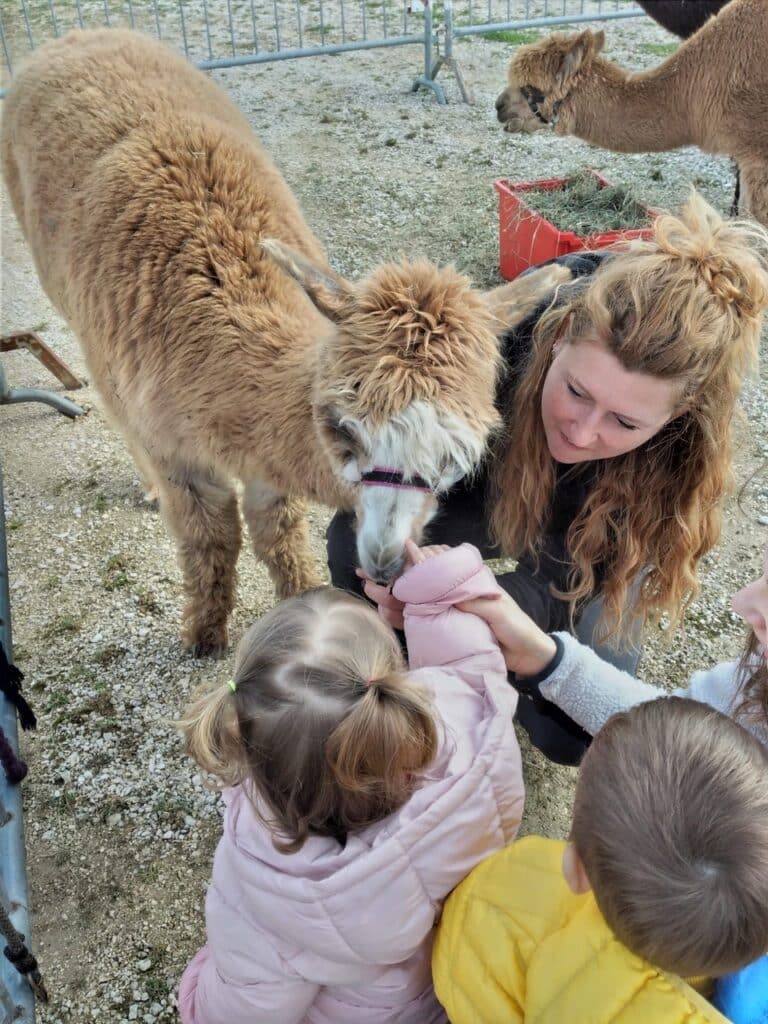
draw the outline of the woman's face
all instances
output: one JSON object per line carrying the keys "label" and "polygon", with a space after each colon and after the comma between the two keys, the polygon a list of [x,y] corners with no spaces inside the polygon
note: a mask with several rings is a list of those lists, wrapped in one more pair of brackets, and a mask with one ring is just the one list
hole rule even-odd
{"label": "woman's face", "polygon": [[768,546],[764,556],[761,576],[737,592],[732,599],[732,609],[751,626],[762,648],[763,655],[768,661]]}
{"label": "woman's face", "polygon": [[616,457],[637,448],[656,434],[670,419],[684,411],[680,406],[680,384],[638,372],[627,371],[600,340],[582,340],[577,343],[558,342],[553,351],[553,359],[545,379],[542,395],[542,420],[550,453],[557,462],[571,464]]}

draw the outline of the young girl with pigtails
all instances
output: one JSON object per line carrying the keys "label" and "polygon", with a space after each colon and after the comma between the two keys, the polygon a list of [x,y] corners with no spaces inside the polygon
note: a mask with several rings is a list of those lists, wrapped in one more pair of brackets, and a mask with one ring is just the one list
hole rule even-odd
{"label": "young girl with pigtails", "polygon": [[523,810],[522,766],[512,723],[516,700],[500,650],[485,621],[456,609],[458,602],[494,595],[498,585],[473,546],[419,549],[409,545],[410,566],[394,587],[402,602],[410,665],[407,669],[396,635],[364,600],[334,589],[319,589],[281,603],[248,631],[238,649],[233,678],[194,700],[180,724],[188,753],[225,788],[224,834],[217,849],[206,905],[207,942],[188,967],[180,984],[179,1007],[183,1024],[366,1024],[435,1024],[448,1021],[433,992],[430,964],[433,935],[444,899],[474,866],[515,838]]}

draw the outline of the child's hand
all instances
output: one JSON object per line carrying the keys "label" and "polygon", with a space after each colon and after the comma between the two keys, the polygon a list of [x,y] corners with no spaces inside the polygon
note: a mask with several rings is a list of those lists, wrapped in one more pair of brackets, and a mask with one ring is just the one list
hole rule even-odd
{"label": "child's hand", "polygon": [[414,543],[410,538],[405,541],[405,548],[407,559],[411,566],[416,565],[449,550],[449,545],[433,545],[420,547]]}
{"label": "child's hand", "polygon": [[456,606],[461,610],[477,615],[489,625],[501,649],[508,669],[522,676],[534,675],[546,668],[557,650],[554,640],[537,626],[533,621],[508,594],[500,589],[497,596],[466,601]]}
{"label": "child's hand", "polygon": [[[403,612],[404,606],[403,602],[394,597],[389,586],[382,585],[370,579],[362,569],[358,568],[355,573],[364,581],[363,586],[364,592],[369,599],[377,605],[380,617],[394,629],[403,630],[404,626]],[[406,561],[406,566],[405,570],[430,558],[449,550],[448,545],[434,545],[421,548],[409,539],[405,541]]]}
{"label": "child's hand", "polygon": [[363,587],[365,595],[378,606],[379,615],[391,628],[403,631],[404,621],[403,615],[404,603],[393,596],[389,585],[378,584],[367,576],[362,569],[357,568],[356,573],[363,581]]}

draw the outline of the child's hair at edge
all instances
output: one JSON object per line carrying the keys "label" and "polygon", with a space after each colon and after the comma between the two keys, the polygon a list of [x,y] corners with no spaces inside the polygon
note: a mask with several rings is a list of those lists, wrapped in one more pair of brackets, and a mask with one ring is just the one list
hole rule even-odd
{"label": "child's hair at edge", "polygon": [[348,834],[386,817],[408,801],[420,774],[435,757],[439,737],[428,698],[407,679],[402,653],[394,633],[363,600],[332,588],[321,588],[281,602],[248,630],[237,648],[232,689],[226,682],[199,694],[178,724],[188,754],[223,787],[244,783],[256,809],[272,832],[275,848],[287,853],[298,851],[309,835],[332,836],[344,845]]}
{"label": "child's hair at edge", "polygon": [[[562,288],[535,328],[533,348],[506,413],[495,483],[494,533],[505,553],[536,552],[549,511],[556,471],[541,423],[541,393],[556,341],[564,336],[574,343],[584,339],[600,339],[627,370],[680,381],[680,404],[684,411],[639,449],[596,463],[597,477],[584,506],[569,529],[568,542],[575,569],[566,595],[574,607],[594,595],[596,566],[603,566],[605,607],[602,629],[604,638],[621,631],[623,616],[638,613],[645,618],[666,612],[674,626],[698,590],[697,564],[719,539],[722,499],[730,483],[731,424],[745,370],[756,363],[762,314],[768,303],[768,231],[752,221],[725,221],[694,191],[679,216],[661,215],[655,220],[653,239],[620,244],[594,273]],[[627,588],[645,569],[637,605],[626,608]]]}
{"label": "child's hair at edge", "polygon": [[609,927],[626,947],[658,967],[684,977],[706,975],[714,978],[742,967],[768,951],[768,753],[755,737],[722,713],[696,701],[665,696],[613,716],[597,734],[584,759],[577,783],[570,839],[582,861],[598,905]]}
{"label": "child's hair at edge", "polygon": [[761,653],[761,646],[755,632],[750,629],[739,663],[739,701],[736,710],[744,719],[764,724],[768,729],[768,663]]}
{"label": "child's hair at edge", "polygon": [[[744,647],[739,661],[738,672],[739,685],[738,694],[738,701],[735,708],[737,715],[747,720],[764,724],[768,729],[768,662],[762,652],[760,643],[753,629],[748,628]],[[744,482],[739,493],[739,507],[745,511],[741,503],[752,483],[758,479],[766,480],[768,472],[768,462],[764,462]]]}

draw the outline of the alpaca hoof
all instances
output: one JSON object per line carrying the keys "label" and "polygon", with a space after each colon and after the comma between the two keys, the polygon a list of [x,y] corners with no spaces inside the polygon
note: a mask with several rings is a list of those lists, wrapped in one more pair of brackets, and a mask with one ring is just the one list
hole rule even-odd
{"label": "alpaca hoof", "polygon": [[208,626],[190,627],[186,629],[183,637],[185,646],[195,658],[211,657],[217,659],[224,657],[228,649],[228,634],[226,625],[219,626]]}

